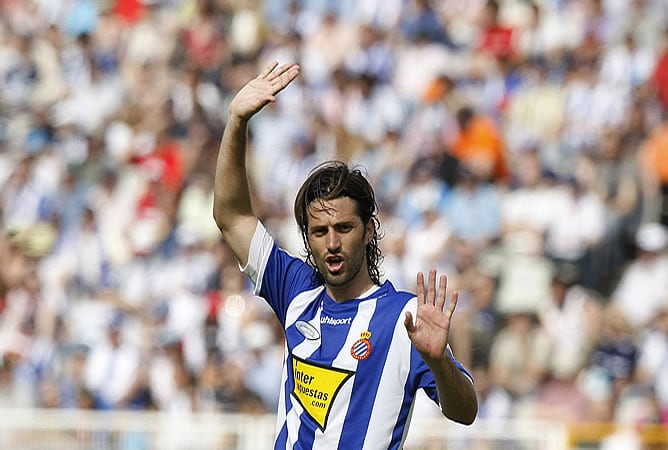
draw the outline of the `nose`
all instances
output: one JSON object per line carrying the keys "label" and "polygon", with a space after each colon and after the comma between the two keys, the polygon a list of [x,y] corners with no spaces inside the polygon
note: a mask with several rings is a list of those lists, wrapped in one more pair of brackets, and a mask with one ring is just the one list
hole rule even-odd
{"label": "nose", "polygon": [[339,234],[335,231],[331,229],[327,236],[327,248],[330,253],[335,253],[339,251],[341,246],[341,240]]}

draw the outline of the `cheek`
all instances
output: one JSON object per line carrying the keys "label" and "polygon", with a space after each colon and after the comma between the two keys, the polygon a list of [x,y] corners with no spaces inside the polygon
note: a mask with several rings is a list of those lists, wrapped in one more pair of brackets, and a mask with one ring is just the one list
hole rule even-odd
{"label": "cheek", "polygon": [[311,252],[316,254],[323,250],[326,247],[324,243],[325,241],[321,238],[313,237],[309,237],[307,240],[307,244],[311,251]]}

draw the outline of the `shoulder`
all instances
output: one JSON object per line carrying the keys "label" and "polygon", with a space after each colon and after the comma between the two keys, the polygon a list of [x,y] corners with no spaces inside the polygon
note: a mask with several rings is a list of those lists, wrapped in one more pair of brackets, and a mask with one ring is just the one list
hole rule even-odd
{"label": "shoulder", "polygon": [[402,310],[416,306],[416,294],[412,292],[404,290],[397,290],[390,281],[385,281],[379,291],[377,297],[380,300],[384,300],[380,303],[385,307],[396,309],[402,309]]}

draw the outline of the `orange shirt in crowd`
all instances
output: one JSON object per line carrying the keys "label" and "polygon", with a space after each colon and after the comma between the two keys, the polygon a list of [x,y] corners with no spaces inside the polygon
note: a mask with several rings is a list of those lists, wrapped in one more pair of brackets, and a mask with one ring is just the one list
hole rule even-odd
{"label": "orange shirt in crowd", "polygon": [[642,161],[649,173],[655,176],[658,181],[661,185],[668,185],[668,121],[651,134],[643,147],[641,155]]}
{"label": "orange shirt in crowd", "polygon": [[509,174],[509,170],[503,142],[497,128],[490,120],[483,116],[477,116],[472,118],[470,123],[465,130],[461,131],[453,146],[453,156],[464,164],[471,163],[477,164],[482,163],[490,167],[491,171],[490,175],[495,180],[505,179]]}

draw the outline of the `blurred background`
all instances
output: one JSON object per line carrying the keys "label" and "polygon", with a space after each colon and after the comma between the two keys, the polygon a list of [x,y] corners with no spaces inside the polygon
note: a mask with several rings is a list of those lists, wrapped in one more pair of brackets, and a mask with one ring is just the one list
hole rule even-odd
{"label": "blurred background", "polygon": [[[242,275],[212,219],[212,185],[218,148],[231,96],[270,61],[299,62],[302,75],[251,122],[248,163],[258,214],[282,247],[301,255],[301,241],[291,213],[295,192],[315,163],[334,158],[361,165],[376,188],[381,217],[384,275],[399,288],[413,290],[416,272],[434,267],[449,276],[449,288],[461,292],[450,341],[456,357],[474,374],[480,405],[476,439],[450,426],[420,400],[407,448],[461,449],[668,449],[668,1],[659,0],[0,0],[0,407],[7,419],[0,429],[3,448],[162,449],[259,448],[258,428],[208,446],[201,438],[155,443],[139,432],[153,425],[140,417],[214,417],[208,430],[268,419],[270,443],[283,355],[282,328]],[[93,417],[124,417],[119,433],[106,431]],[[564,430],[555,439],[545,430]]]}

